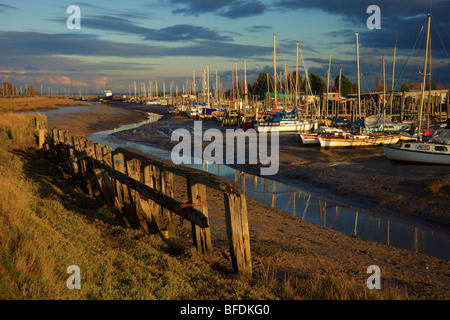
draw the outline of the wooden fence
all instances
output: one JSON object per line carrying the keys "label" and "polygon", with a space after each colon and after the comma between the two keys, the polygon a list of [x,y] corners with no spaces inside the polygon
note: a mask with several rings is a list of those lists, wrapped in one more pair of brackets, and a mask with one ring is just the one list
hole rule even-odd
{"label": "wooden fence", "polygon": [[[207,186],[223,192],[224,198],[226,227],[233,269],[236,273],[251,275],[252,269],[246,198],[235,185],[205,172],[181,166],[176,166],[152,159],[124,150],[113,151],[110,147],[89,141],[81,137],[73,136],[67,131],[53,129],[43,145],[44,149],[51,158],[60,163],[66,172],[82,185],[85,191],[107,205],[122,222],[130,227],[143,230],[149,233],[162,233],[163,221],[166,228],[165,236],[176,236],[177,230],[172,218],[177,215],[191,222],[194,244],[199,252],[204,254],[212,252],[211,236],[208,215]],[[187,185],[188,203],[182,203],[173,198],[173,183],[174,175],[186,178]]]}

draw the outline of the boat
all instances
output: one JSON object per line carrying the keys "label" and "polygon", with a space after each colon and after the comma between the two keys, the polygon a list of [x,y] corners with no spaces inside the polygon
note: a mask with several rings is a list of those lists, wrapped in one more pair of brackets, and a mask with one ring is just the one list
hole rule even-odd
{"label": "boat", "polygon": [[422,95],[418,113],[418,127],[417,140],[407,141],[399,146],[387,146],[383,147],[386,157],[391,161],[419,164],[446,165],[450,165],[450,122],[448,122],[446,127],[442,129],[438,129],[431,137],[428,141],[424,141],[425,131],[424,135],[421,134],[422,120],[422,114],[424,102],[424,92],[426,83],[427,67],[427,60],[429,51],[430,37],[431,14],[428,14],[428,26],[424,68],[422,86]]}
{"label": "boat", "polygon": [[200,119],[206,118],[207,119],[212,119],[213,117],[213,113],[218,111],[217,108],[211,107],[210,107],[204,106],[206,107],[202,107],[199,112],[198,115]]}
{"label": "boat", "polygon": [[297,134],[302,145],[320,145],[320,142],[318,138],[319,135],[327,133],[333,133],[344,132],[342,129],[338,128],[325,126],[321,126],[321,127],[317,129],[317,131],[312,133],[298,132],[298,134]]}
{"label": "boat", "polygon": [[333,133],[318,135],[317,138],[322,148],[343,147],[365,147],[387,145],[396,144],[400,140],[401,134],[365,134],[345,132],[337,132]]}
{"label": "boat", "polygon": [[196,107],[191,107],[189,111],[188,110],[189,114],[189,117],[192,118],[196,118],[198,115],[198,111]]}
{"label": "boat", "polygon": [[449,165],[450,165],[450,121],[445,128],[437,130],[435,134],[427,141],[420,141],[416,140],[406,141],[401,145],[383,147],[386,157],[390,160],[396,162],[401,162],[417,164]]}
{"label": "boat", "polygon": [[111,100],[113,99],[113,95],[111,91],[108,86],[108,84],[106,81],[106,87],[103,91],[102,99],[107,100]]}
{"label": "boat", "polygon": [[307,132],[316,129],[318,126],[318,120],[314,121],[303,119],[298,118],[297,113],[297,106],[292,111],[288,112],[272,111],[267,112],[263,117],[254,122],[253,126],[257,132],[288,132],[295,133],[300,131],[303,132]]}
{"label": "boat", "polygon": [[446,145],[413,141],[415,142],[406,142],[399,146],[384,146],[383,149],[387,158],[391,161],[396,162],[402,162],[416,164],[443,165],[450,165],[450,145]]}
{"label": "boat", "polygon": [[380,113],[379,115],[371,116],[364,118],[364,131],[371,132],[394,132],[405,131],[411,128],[410,124],[398,123],[392,122],[392,116],[384,116]]}

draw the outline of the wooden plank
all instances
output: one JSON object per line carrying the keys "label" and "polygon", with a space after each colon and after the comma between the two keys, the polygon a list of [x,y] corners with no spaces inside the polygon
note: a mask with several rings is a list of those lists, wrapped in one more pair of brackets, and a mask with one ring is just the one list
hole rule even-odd
{"label": "wooden plank", "polygon": [[[163,170],[159,170],[159,190],[164,194],[172,198],[173,198],[173,188],[174,190],[173,181],[173,174],[169,172]],[[167,224],[166,229],[167,227],[169,237],[178,237],[178,231],[174,219],[174,213],[169,210],[165,209],[164,207],[160,207],[160,214],[162,218],[167,220]]]}
{"label": "wooden plank", "polygon": [[[152,165],[148,165],[142,164],[142,182],[146,185],[152,188],[157,189],[158,184],[157,183],[157,179],[158,169]],[[162,208],[160,205],[149,199],[146,199],[145,205],[148,206],[147,212],[151,216],[159,230],[161,222],[161,214]]]}
{"label": "wooden plank", "polygon": [[[198,252],[205,254],[209,254],[212,252],[211,235],[209,227],[203,228],[196,225],[192,223],[192,230],[193,240]],[[194,204],[206,201],[206,188],[204,185],[191,181],[188,177],[187,181],[188,195],[189,203]],[[195,209],[201,211],[208,218],[208,207],[207,205],[208,204],[194,207]],[[191,210],[192,208],[187,209]]]}
{"label": "wooden plank", "polygon": [[236,194],[224,193],[225,214],[227,229],[227,233],[229,241],[231,258],[232,262],[233,270],[238,273],[248,275],[252,275],[252,265],[250,247],[250,239],[248,225],[246,199],[244,194]]}
{"label": "wooden plank", "polygon": [[[117,210],[124,214],[124,207],[130,203],[128,192],[128,187],[115,179],[115,183],[116,205]],[[125,164],[124,155],[120,153],[113,153],[113,169],[121,173],[125,174],[126,172]],[[122,215],[122,219],[128,227],[130,226],[129,222]]]}
{"label": "wooden plank", "polygon": [[[148,233],[156,233],[159,231],[158,224],[153,213],[154,202],[148,199],[147,199],[138,192],[136,190],[130,189],[129,192],[134,204],[134,212],[139,223],[139,227],[144,229]],[[129,177],[133,179],[142,183],[143,182],[143,178],[141,161],[137,159],[130,159],[126,161],[127,173]]]}
{"label": "wooden plank", "polygon": [[43,129],[38,129],[38,148],[39,150],[42,149],[45,141],[45,130]]}
{"label": "wooden plank", "polygon": [[209,226],[208,222],[208,218],[201,212],[195,209],[191,210],[183,210],[181,207],[182,203],[170,197],[163,194],[159,191],[131,178],[124,174],[120,172],[107,167],[103,165],[103,169],[105,169],[111,177],[115,179],[119,182],[128,186],[132,189],[138,192],[143,196],[154,201],[155,202],[160,205],[163,206],[176,214],[195,224],[205,228]]}
{"label": "wooden plank", "polygon": [[162,170],[170,172],[176,175],[181,176],[186,178],[189,176],[191,181],[200,183],[215,189],[223,192],[234,193],[239,194],[239,186],[231,182],[225,181],[225,179],[220,178],[212,174],[199,170],[178,165],[177,166],[168,164],[158,160],[150,159],[140,154],[135,153],[123,148],[118,148],[116,151],[121,153],[127,155],[127,157],[139,159],[145,165],[154,165]]}
{"label": "wooden plank", "polygon": [[111,148],[107,146],[103,146],[102,149],[102,155],[103,163],[108,166],[112,168],[113,167],[113,163],[112,156],[113,152]]}

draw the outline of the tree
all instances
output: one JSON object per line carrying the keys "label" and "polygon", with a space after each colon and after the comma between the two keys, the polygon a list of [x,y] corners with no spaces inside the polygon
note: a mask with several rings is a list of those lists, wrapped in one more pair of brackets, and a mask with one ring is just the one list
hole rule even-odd
{"label": "tree", "polygon": [[[320,95],[326,91],[326,84],[322,77],[318,74],[310,73],[309,76],[309,80],[312,93],[316,95]],[[302,90],[306,91],[306,79],[302,84]]]}
{"label": "tree", "polygon": [[[349,79],[343,74],[341,72],[341,85],[340,96],[343,97],[347,96],[349,94],[354,93],[352,88],[353,86]],[[335,78],[334,82],[337,90],[338,90],[339,93],[339,73]]]}
{"label": "tree", "polygon": [[[303,85],[302,76],[299,72],[298,77],[298,91],[300,91]],[[291,74],[291,79],[294,87],[295,89],[295,81],[297,80],[295,80],[297,72],[298,71],[294,71],[292,75]],[[297,93],[298,95],[298,92]]]}
{"label": "tree", "polygon": [[[436,90],[437,88],[437,86],[434,80],[432,78],[431,81],[431,90]],[[428,89],[430,88],[430,81],[427,82],[429,83],[427,83],[425,88]]]}
{"label": "tree", "polygon": [[259,75],[258,77],[253,84],[249,86],[249,92],[250,92],[254,95],[264,95],[266,91],[267,93],[268,87],[267,80],[269,77],[269,91],[273,91],[273,85],[274,81],[273,77],[263,70]]}
{"label": "tree", "polygon": [[401,87],[401,91],[404,92],[409,91],[409,88],[406,82],[404,80]]}

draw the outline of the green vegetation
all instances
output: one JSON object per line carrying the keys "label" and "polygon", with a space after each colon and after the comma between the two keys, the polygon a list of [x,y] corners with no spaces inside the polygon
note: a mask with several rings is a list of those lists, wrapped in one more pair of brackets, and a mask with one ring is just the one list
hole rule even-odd
{"label": "green vegetation", "polygon": [[[0,120],[0,299],[204,299],[381,299],[404,298],[393,290],[370,291],[358,282],[341,277],[322,276],[314,273],[296,274],[276,277],[277,271],[266,264],[256,270],[252,280],[215,270],[190,246],[186,246],[177,241],[164,239],[157,235],[150,235],[122,226],[107,208],[98,206],[96,201],[82,193],[72,181],[59,172],[56,165],[44,158],[34,149],[36,140],[35,121],[32,115],[3,114]],[[276,256],[279,250],[297,255],[311,254],[301,248],[271,242],[254,243],[255,259],[269,259]],[[69,276],[66,271],[70,265],[79,265],[81,272],[81,290],[69,290],[65,284]],[[45,122],[45,116],[38,116],[41,124]]]}

